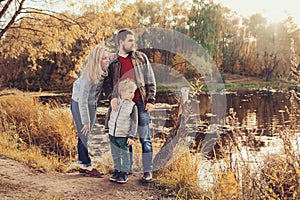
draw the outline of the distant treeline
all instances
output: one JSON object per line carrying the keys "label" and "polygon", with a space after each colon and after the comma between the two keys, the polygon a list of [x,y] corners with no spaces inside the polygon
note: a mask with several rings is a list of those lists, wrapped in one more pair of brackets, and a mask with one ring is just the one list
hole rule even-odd
{"label": "distant treeline", "polygon": [[[80,14],[76,14],[69,12],[59,13],[27,8],[20,6],[20,13],[16,12],[18,17],[5,15],[8,11],[2,7],[0,20],[11,22],[7,26],[1,25],[0,46],[0,88],[11,87],[27,90],[69,90],[80,68],[81,64],[91,47],[104,41],[115,51],[113,36],[116,31],[125,27],[133,29],[140,28],[162,28],[175,30],[186,35],[203,47],[211,58],[215,66],[222,72],[259,77],[267,81],[276,79],[288,81],[291,68],[299,68],[300,46],[300,30],[290,17],[283,21],[275,24],[270,23],[261,14],[255,14],[247,18],[240,19],[238,14],[227,8],[215,3],[211,0],[194,0],[193,4],[185,2],[180,3],[169,0],[147,2],[139,0],[133,3],[120,5],[114,1],[109,1],[100,6],[92,5],[84,5]],[[190,63],[186,59],[175,53],[152,47],[150,42],[148,49],[142,49],[149,57],[151,62],[167,65],[184,75],[187,79],[192,81],[196,77],[200,77],[201,73]],[[147,43],[147,37],[138,37],[137,46]],[[157,39],[161,39],[158,34]]]}

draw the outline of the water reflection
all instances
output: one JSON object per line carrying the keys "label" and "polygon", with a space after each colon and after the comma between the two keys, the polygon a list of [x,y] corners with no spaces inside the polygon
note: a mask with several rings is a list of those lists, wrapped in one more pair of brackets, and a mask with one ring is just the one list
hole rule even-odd
{"label": "water reflection", "polygon": [[[236,112],[236,117],[240,126],[247,129],[255,129],[264,130],[264,135],[273,135],[277,129],[281,129],[289,123],[289,117],[285,107],[290,108],[291,104],[288,98],[288,93],[280,92],[272,92],[256,90],[240,90],[238,91],[214,94],[202,94],[196,97],[192,98],[191,109],[195,115],[199,115],[199,119],[210,122],[213,117],[218,118],[218,123],[223,124],[220,120],[224,119],[224,116],[217,116],[212,110],[212,104],[215,100],[216,95],[226,95],[226,109],[233,108]],[[152,114],[153,124],[155,124],[169,128],[174,126],[174,122],[178,111],[178,104],[177,106],[178,99],[174,93],[170,92],[157,92],[157,106]],[[50,96],[44,95],[39,98],[44,102],[56,101],[62,104],[69,104],[71,96],[67,93],[62,94],[58,94]],[[109,104],[108,100],[99,100],[99,107],[107,107]],[[102,123],[104,115],[102,114],[97,117]],[[223,107],[222,103],[221,103],[215,107]],[[297,116],[297,120],[299,120],[299,116]]]}
{"label": "water reflection", "polygon": [[[226,95],[226,107],[228,111],[231,107],[236,113],[236,119],[237,121],[234,132],[227,130],[221,130],[221,137],[219,142],[223,144],[229,144],[225,141],[231,140],[235,137],[239,137],[240,142],[244,145],[251,147],[251,149],[256,151],[267,145],[271,139],[278,135],[279,132],[291,124],[290,115],[286,111],[286,107],[290,108],[290,102],[288,98],[288,93],[280,92],[274,92],[255,90],[240,90],[240,91],[210,94],[202,94],[191,99],[191,115],[196,116],[198,121],[192,123],[186,126],[194,128],[189,130],[196,139],[195,144],[195,149],[207,136],[207,126],[212,123],[212,119],[221,126],[224,124],[224,116],[219,116],[212,112],[212,103],[215,99],[216,95]],[[161,119],[161,113],[155,111],[151,114],[154,118],[154,126],[159,123],[159,126],[170,127],[175,123],[164,123],[167,121],[174,121],[174,116],[178,110],[174,109],[166,111],[164,117]],[[163,102],[167,102],[171,98],[172,100],[172,95],[171,94],[158,96]],[[161,128],[157,129],[154,129],[154,136],[161,137]],[[297,123],[295,127],[297,132],[299,129]],[[299,116],[296,116],[296,120],[299,121]],[[220,104],[214,104],[218,106],[223,106]],[[222,135],[222,131],[227,133]],[[218,143],[215,147],[218,148]]]}

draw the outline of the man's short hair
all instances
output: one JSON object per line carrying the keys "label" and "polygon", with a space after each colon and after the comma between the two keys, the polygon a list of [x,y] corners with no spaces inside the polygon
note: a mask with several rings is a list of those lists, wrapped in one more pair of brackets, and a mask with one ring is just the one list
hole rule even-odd
{"label": "man's short hair", "polygon": [[134,35],[133,31],[132,31],[128,29],[121,29],[117,34],[117,45],[119,45],[119,42],[120,40],[125,41],[125,40],[128,34],[129,35]]}

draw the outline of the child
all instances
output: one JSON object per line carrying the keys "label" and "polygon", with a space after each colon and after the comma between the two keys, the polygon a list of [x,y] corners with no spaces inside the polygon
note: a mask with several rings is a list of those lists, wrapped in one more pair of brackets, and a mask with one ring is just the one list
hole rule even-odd
{"label": "child", "polygon": [[128,179],[128,174],[130,171],[131,166],[130,157],[129,147],[134,143],[134,139],[136,136],[138,124],[138,114],[137,107],[132,100],[134,96],[135,91],[137,88],[136,84],[130,79],[125,79],[120,82],[118,86],[118,90],[120,98],[120,103],[117,111],[113,111],[111,106],[109,109],[106,120],[105,125],[106,138],[110,143],[111,151],[113,159],[114,165],[114,172],[109,180],[115,182],[122,183],[126,183]]}

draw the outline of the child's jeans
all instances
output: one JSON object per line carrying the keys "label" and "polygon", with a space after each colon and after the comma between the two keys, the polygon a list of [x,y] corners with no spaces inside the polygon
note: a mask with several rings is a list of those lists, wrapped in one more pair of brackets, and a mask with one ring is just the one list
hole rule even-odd
{"label": "child's jeans", "polygon": [[127,137],[115,137],[110,135],[109,137],[110,141],[110,146],[113,160],[114,164],[114,170],[116,170],[129,173],[131,164],[130,163],[130,158],[129,147],[127,144]]}

